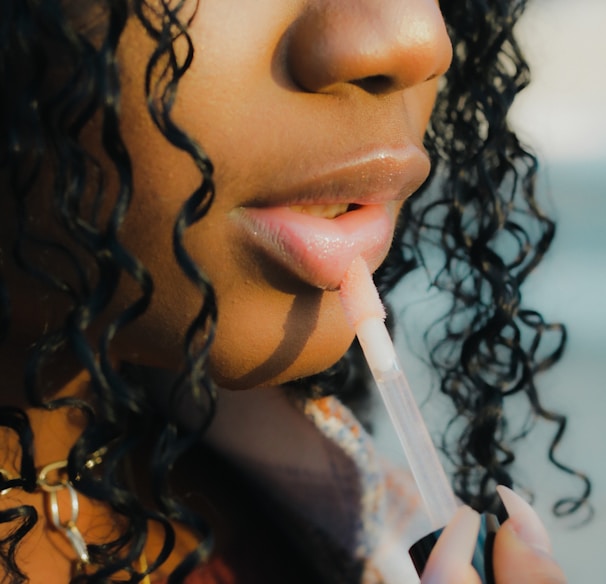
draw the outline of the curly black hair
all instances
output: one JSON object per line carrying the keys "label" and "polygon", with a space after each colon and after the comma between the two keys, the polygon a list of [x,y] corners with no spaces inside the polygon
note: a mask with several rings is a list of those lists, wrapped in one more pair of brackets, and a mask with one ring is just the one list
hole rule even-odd
{"label": "curly black hair", "polygon": [[[202,307],[186,336],[185,351],[188,363],[175,383],[175,394],[187,386],[211,418],[214,399],[212,384],[205,369],[207,353],[213,334],[216,310],[212,289],[181,244],[184,231],[203,214],[213,198],[212,165],[202,151],[170,120],[177,84],[191,62],[193,50],[179,13],[183,3],[150,7],[144,2],[132,4],[126,0],[111,0],[104,3],[89,2],[89,8],[99,10],[101,22],[92,21],[93,30],[78,31],[63,1],[6,2],[0,33],[0,75],[11,82],[12,90],[2,94],[0,165],[6,187],[2,195],[5,212],[14,211],[16,230],[11,252],[20,268],[67,297],[69,306],[62,327],[42,335],[28,353],[24,382],[29,403],[42,408],[77,407],[88,413],[89,423],[68,457],[68,472],[71,482],[85,495],[108,503],[124,520],[122,534],[114,541],[88,547],[92,561],[99,569],[86,581],[103,582],[121,569],[131,573],[146,541],[148,520],[160,522],[166,534],[163,548],[148,568],[150,572],[163,563],[175,544],[171,519],[180,520],[200,532],[200,545],[172,574],[177,582],[207,555],[211,544],[207,526],[172,496],[165,476],[180,454],[193,442],[195,433],[184,435],[173,422],[166,422],[158,435],[149,468],[158,511],[145,508],[126,485],[122,463],[149,430],[150,407],[141,388],[126,381],[109,359],[109,346],[120,329],[145,312],[153,292],[153,281],[144,266],[121,244],[118,234],[133,192],[131,162],[119,130],[120,91],[115,53],[127,20],[133,11],[158,45],[147,66],[146,89],[150,114],[169,142],[188,153],[200,169],[200,186],[186,201],[174,227],[174,253],[182,269],[201,291]],[[68,347],[91,375],[91,388],[96,398],[94,407],[72,399],[48,399],[43,374],[46,363]],[[101,218],[99,211],[105,187],[99,164],[80,143],[82,128],[96,115],[101,115],[103,148],[119,176],[119,188],[111,215]],[[2,407],[2,424],[17,433],[22,446],[20,477],[4,481],[1,489],[18,486],[31,493],[36,487],[31,429],[20,411]],[[15,547],[36,522],[35,508],[25,506],[1,513],[0,521],[15,525],[0,546],[0,562],[15,583],[26,579],[15,563]],[[140,288],[140,297],[107,326],[94,346],[87,337],[88,328],[109,304],[120,277],[130,277]],[[52,202],[52,210],[69,243],[38,238],[28,221],[33,189],[44,189],[44,196]],[[62,281],[29,259],[35,249],[50,249],[72,269]],[[6,336],[10,322],[10,288],[2,283],[2,336]],[[86,464],[93,454],[109,445],[103,461],[104,472],[89,470]],[[81,203],[88,187],[96,181],[95,203],[87,210]],[[186,55],[177,58],[174,44],[179,37],[188,40]],[[52,170],[49,178],[45,166],[49,161]],[[205,343],[196,342],[203,332]],[[142,576],[133,572],[133,582]]]}
{"label": "curly black hair", "polygon": [[[450,303],[448,310],[424,335],[430,347],[429,363],[440,375],[440,390],[452,399],[456,412],[443,437],[442,447],[455,465],[454,484],[458,496],[476,509],[498,511],[499,503],[494,487],[498,484],[513,485],[509,470],[515,458],[512,444],[527,433],[539,417],[555,424],[555,431],[547,456],[557,467],[581,480],[580,495],[560,499],[554,506],[555,515],[565,515],[587,506],[591,485],[586,476],[557,460],[556,449],[566,427],[566,416],[543,408],[536,385],[536,375],[558,362],[564,351],[567,331],[561,323],[547,323],[538,311],[522,305],[522,285],[549,249],[555,233],[555,224],[542,210],[534,194],[538,163],[536,157],[520,142],[507,123],[507,115],[516,95],[530,83],[529,68],[514,37],[514,26],[525,9],[526,1],[489,3],[473,0],[462,3],[444,3],[442,10],[450,32],[454,54],[426,136],[426,146],[431,155],[433,178],[412,198],[401,217],[399,242],[377,275],[380,290],[386,294],[406,272],[416,266],[425,266],[427,256],[435,267],[436,255],[442,258],[431,283],[434,288],[447,293]],[[504,411],[504,398],[524,391],[531,406],[529,422],[518,434],[510,435]]]}
{"label": "curly black hair", "polygon": [[[9,253],[24,273],[57,291],[67,302],[62,327],[44,333],[28,353],[23,380],[29,404],[42,408],[77,407],[87,416],[87,427],[69,454],[67,474],[80,493],[109,504],[120,519],[121,532],[114,541],[89,546],[96,572],[75,577],[73,581],[108,582],[117,572],[128,573],[133,583],[145,576],[134,569],[146,541],[149,521],[156,521],[164,528],[164,545],[146,572],[151,572],[164,562],[174,547],[173,519],[184,522],[199,534],[199,546],[174,570],[169,582],[178,582],[211,552],[212,534],[205,522],[186,508],[170,489],[169,471],[213,417],[215,393],[206,365],[217,315],[212,286],[187,253],[182,241],[186,229],[205,215],[214,198],[213,167],[203,149],[174,122],[171,114],[180,81],[192,62],[193,46],[187,30],[191,13],[183,17],[184,1],[82,0],[74,11],[65,0],[5,0],[0,25],[0,78],[7,89],[0,92],[0,210],[14,215],[15,232],[0,250],[0,270]],[[565,340],[564,327],[544,322],[539,312],[521,307],[520,287],[548,249],[555,225],[543,214],[534,198],[535,159],[518,141],[505,122],[513,98],[528,83],[528,70],[512,31],[525,2],[462,0],[442,6],[454,46],[454,61],[440,92],[425,143],[435,164],[430,181],[404,208],[395,243],[376,279],[382,294],[387,294],[403,276],[424,262],[424,246],[433,241],[445,259],[433,285],[450,293],[451,309],[427,334],[432,341],[431,362],[440,373],[442,390],[450,396],[464,422],[454,455],[456,493],[482,510],[494,506],[492,482],[512,484],[508,469],[513,460],[503,409],[503,399],[513,392],[526,391],[535,414],[555,422],[558,429],[548,456],[566,472],[575,472],[556,460],[553,453],[565,426],[565,418],[541,407],[534,376],[561,358]],[[183,205],[173,231],[174,254],[182,270],[200,290],[201,306],[185,337],[186,364],[171,390],[176,402],[182,391],[191,392],[204,415],[196,432],[184,432],[169,415],[158,430],[143,388],[110,361],[109,349],[119,330],[146,312],[155,286],[145,266],[124,247],[118,236],[133,194],[131,161],[120,131],[120,89],[116,53],[128,17],[137,18],[157,45],[147,65],[145,87],[149,114],[168,142],[188,154],[199,170],[200,184]],[[54,399],[43,372],[55,356],[70,350],[90,374],[94,404],[72,399]],[[32,432],[27,418],[19,408],[1,406],[0,425],[17,435],[22,450],[19,477],[0,477],[0,490],[18,487],[32,493],[36,488]],[[27,580],[15,561],[16,547],[37,521],[36,509],[25,505],[0,512],[6,535],[0,542],[0,567],[14,583]],[[101,142],[120,180],[111,214],[100,213],[106,185],[101,165],[81,144],[82,129],[93,119],[101,119]],[[129,488],[124,463],[149,435],[156,437],[148,465],[156,507],[148,509]],[[120,278],[130,278],[140,290],[139,297],[91,342],[91,326],[109,305]],[[298,383],[337,392],[359,367],[350,353],[328,373]],[[44,197],[62,235],[54,239],[37,235],[28,212],[36,196]],[[10,339],[11,295],[9,279],[0,271],[0,344]],[[33,259],[44,248],[70,269],[61,279]],[[561,502],[556,511],[573,511],[588,500],[590,484],[581,474],[585,490],[579,497]],[[545,356],[539,348],[546,333],[558,336],[555,349]],[[90,469],[85,463],[102,449],[105,453],[102,466]],[[75,19],[80,12],[94,14],[84,28]],[[82,203],[94,188],[93,205]]]}

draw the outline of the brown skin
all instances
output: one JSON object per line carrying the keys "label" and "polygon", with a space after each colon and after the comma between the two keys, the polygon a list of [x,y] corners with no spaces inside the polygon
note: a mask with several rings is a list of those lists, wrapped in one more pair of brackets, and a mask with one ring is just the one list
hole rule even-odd
{"label": "brown skin", "polygon": [[[337,294],[316,289],[282,271],[235,242],[229,213],[278,184],[294,181],[381,144],[420,143],[432,109],[437,81],[424,81],[442,74],[450,60],[450,47],[437,6],[432,1],[396,2],[356,2],[345,14],[338,2],[315,2],[307,13],[303,3],[286,3],[267,0],[233,8],[232,4],[216,0],[204,4],[190,31],[199,53],[180,88],[175,118],[202,144],[216,167],[217,198],[208,215],[187,234],[188,249],[212,281],[218,299],[219,317],[217,337],[212,354],[213,374],[222,386],[239,388],[281,382],[320,371],[339,359],[354,337],[343,315]],[[153,273],[158,292],[149,313],[132,330],[134,340],[143,329],[154,345],[135,348],[151,365],[181,358],[181,334],[199,305],[199,297],[174,264],[170,243],[172,220],[187,194],[197,186],[200,175],[185,155],[168,146],[142,108],[141,76],[152,47],[134,21],[124,35],[123,54],[125,137],[135,160],[136,200],[124,230],[126,240]],[[368,93],[349,81],[382,74],[391,79],[376,93]],[[428,30],[415,31],[422,21]]]}
{"label": "brown skin", "polygon": [[[197,53],[191,68],[180,84],[174,118],[208,153],[216,169],[217,198],[208,215],[186,235],[187,248],[214,284],[219,312],[217,335],[211,357],[212,372],[221,386],[240,388],[279,383],[323,370],[341,357],[354,337],[343,315],[337,293],[316,288],[247,249],[236,239],[230,214],[274,187],[313,178],[379,147],[396,148],[409,143],[420,145],[434,103],[438,78],[448,67],[452,50],[435,0],[355,0],[344,11],[341,2],[322,0],[286,2],[279,0],[238,1],[204,0],[189,29]],[[144,70],[154,45],[133,16],[122,37],[119,58],[122,80],[122,129],[134,167],[134,200],[121,233],[124,243],[152,273],[156,290],[148,313],[122,333],[113,346],[115,359],[175,369],[181,364],[184,332],[201,305],[200,293],[183,275],[172,254],[172,226],[184,200],[199,184],[200,174],[188,157],[170,145],[152,123],[147,112],[143,90]],[[19,382],[26,347],[46,329],[59,327],[67,306],[56,295],[20,273],[9,261],[3,266],[14,304],[11,336],[0,357],[7,392],[1,401],[19,403]],[[71,568],[71,552],[61,534],[51,531],[42,519],[20,550],[19,558],[36,558],[24,565],[33,582],[64,583]],[[81,424],[61,411],[32,417],[37,444],[36,465],[62,459],[81,431]],[[86,378],[68,358],[45,370],[45,380],[57,395],[72,395],[86,392]],[[60,238],[60,231],[53,223],[44,179],[31,199],[30,220],[35,232]],[[105,511],[82,500],[78,525],[89,542],[102,537],[112,519],[104,519]],[[69,3],[78,26],[94,35],[102,31],[102,16],[88,4]],[[95,332],[139,292],[124,278],[109,313],[93,328]],[[84,131],[83,142],[102,161],[98,118]],[[14,215],[3,200],[0,216],[0,246],[8,250],[13,226],[4,219]],[[42,496],[14,492],[1,502],[13,507],[16,499],[35,506],[44,518]],[[67,273],[55,255],[44,254],[35,259],[56,274]],[[106,199],[111,208],[117,183],[108,164]],[[408,192],[389,203],[395,216]],[[421,183],[428,169],[425,158],[416,164],[426,167],[409,191]],[[365,83],[366,79],[382,78],[381,84]]]}
{"label": "brown skin", "polygon": [[[434,0],[384,1],[357,0],[344,11],[339,1],[285,2],[273,0],[244,4],[212,0],[202,4],[189,29],[197,54],[180,86],[174,118],[206,150],[216,169],[217,198],[208,215],[186,235],[188,250],[213,283],[219,306],[218,332],[211,359],[214,376],[221,386],[239,388],[279,383],[323,370],[340,358],[354,338],[342,312],[337,293],[318,290],[262,258],[237,241],[231,214],[273,188],[318,176],[378,148],[397,148],[409,143],[420,146],[436,95],[437,79],[450,63],[451,48],[437,4]],[[200,174],[186,154],[169,145],[148,116],[143,89],[144,70],[154,46],[134,17],[122,37],[119,56],[123,85],[122,106],[123,134],[133,161],[135,192],[132,207],[122,231],[123,241],[151,272],[157,289],[148,313],[124,333],[114,347],[117,358],[168,368],[177,368],[182,360],[183,334],[201,304],[200,295],[174,261],[171,239],[174,220],[186,197],[200,184]],[[39,302],[40,292],[27,281],[18,282],[15,298],[23,299],[23,318],[32,318],[29,307]],[[50,296],[43,313],[34,313],[33,339],[41,326],[57,320],[56,298]],[[98,119],[85,131],[84,142],[101,160]],[[117,310],[132,301],[135,293],[126,282],[114,299]],[[414,186],[418,187],[429,169],[426,157],[415,164],[425,166]],[[395,216],[408,192],[389,203]],[[112,204],[112,171],[108,169],[107,200]],[[48,212],[42,211],[40,231],[45,231]],[[78,24],[86,29],[86,19],[78,13]]]}
{"label": "brown skin", "polygon": [[[206,151],[216,167],[217,198],[207,216],[186,234],[187,249],[213,282],[219,309],[217,335],[211,355],[212,373],[221,386],[237,389],[281,383],[322,370],[342,357],[354,335],[343,314],[337,292],[318,289],[240,244],[229,216],[274,187],[317,176],[379,147],[397,148],[405,144],[421,144],[434,102],[438,78],[448,67],[452,50],[435,0],[352,0],[344,11],[341,0],[204,0],[189,28],[197,56],[180,86],[174,117]],[[200,294],[179,270],[172,253],[172,225],[185,198],[199,185],[200,174],[186,155],[170,146],[151,122],[144,103],[143,76],[153,45],[136,19],[131,17],[120,46],[123,134],[133,161],[135,190],[132,207],[122,230],[123,242],[153,274],[156,290],[147,314],[123,332],[114,345],[115,359],[175,369],[182,360],[183,334],[201,304]],[[25,347],[45,329],[58,325],[64,312],[55,295],[32,283],[8,263],[3,266],[15,300],[12,335],[0,360],[6,387],[17,388]],[[33,582],[66,583],[71,563],[70,548],[40,520],[35,535],[25,542],[18,556],[37,560],[25,566]],[[61,411],[32,418],[37,442],[46,446],[37,450],[37,465],[63,458],[81,430],[81,424]],[[53,389],[64,395],[86,392],[86,377],[68,360],[46,372]],[[105,510],[82,501],[79,526],[90,541],[103,536]],[[48,202],[40,199],[31,219],[43,234],[53,230],[48,221]],[[135,292],[127,280],[119,289],[111,309],[113,313],[133,300]],[[0,243],[4,249],[11,236],[10,209],[0,208]],[[99,152],[98,119],[86,129],[83,139],[92,152]],[[97,12],[89,24],[84,13],[76,11],[79,25],[97,32],[102,20]],[[15,495],[44,515],[40,495]],[[388,203],[395,216],[408,192]],[[42,260],[59,274],[63,269],[52,255]],[[115,185],[110,171],[106,195],[110,204]],[[16,401],[14,391],[2,397],[3,402]],[[416,187],[426,175],[420,173]]]}

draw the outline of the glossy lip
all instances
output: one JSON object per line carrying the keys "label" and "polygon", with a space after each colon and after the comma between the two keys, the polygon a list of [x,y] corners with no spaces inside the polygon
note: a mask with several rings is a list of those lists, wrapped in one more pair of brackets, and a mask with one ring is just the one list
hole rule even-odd
{"label": "glossy lip", "polygon": [[[428,157],[424,151],[413,145],[405,149],[379,150],[327,171],[283,186],[278,184],[274,191],[260,194],[234,211],[233,215],[243,244],[263,253],[290,273],[312,286],[322,289],[337,289],[347,269],[355,257],[361,255],[373,271],[380,265],[391,245],[399,203],[412,194],[425,180],[429,171]],[[297,212],[288,207],[296,205],[330,205],[344,203],[355,205],[353,209],[333,220]]]}
{"label": "glossy lip", "polygon": [[378,149],[365,154],[349,158],[343,164],[336,164],[324,170],[321,166],[319,171],[301,178],[290,177],[284,181],[273,184],[271,190],[259,193],[251,200],[244,203],[243,207],[256,207],[346,203],[362,205],[405,199],[417,190],[427,177],[430,168],[428,154],[421,148],[412,144],[404,148]]}

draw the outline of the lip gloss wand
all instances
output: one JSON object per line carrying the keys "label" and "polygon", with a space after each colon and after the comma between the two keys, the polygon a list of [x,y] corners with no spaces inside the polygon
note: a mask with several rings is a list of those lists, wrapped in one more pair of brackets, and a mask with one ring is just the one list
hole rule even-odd
{"label": "lip gloss wand", "polygon": [[[422,543],[424,547],[435,542],[442,528],[451,520],[457,509],[458,505],[451,487],[398,359],[391,339],[384,323],[385,311],[365,261],[358,256],[350,266],[340,286],[340,297],[347,317],[355,331],[394,428],[404,450],[412,473],[424,503],[433,533],[428,536],[432,543]],[[418,570],[424,567],[417,564],[411,547],[411,554]],[[481,575],[485,567],[481,565],[476,567]],[[488,574],[486,582],[491,581]],[[484,564],[481,557],[479,563]]]}

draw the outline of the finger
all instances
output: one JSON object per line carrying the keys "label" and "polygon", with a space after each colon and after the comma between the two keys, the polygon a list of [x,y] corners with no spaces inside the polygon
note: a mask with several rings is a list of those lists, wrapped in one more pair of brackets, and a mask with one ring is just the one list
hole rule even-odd
{"label": "finger", "polygon": [[421,584],[480,584],[480,578],[470,564],[475,548],[480,525],[480,515],[467,506],[459,507],[456,514],[440,536],[431,554],[421,579]]}
{"label": "finger", "polygon": [[551,556],[551,544],[546,530],[537,514],[529,504],[511,490],[505,487],[499,486],[497,490],[509,515],[508,519],[497,532],[494,545],[493,560],[496,584],[566,584],[566,578],[561,568]]}

